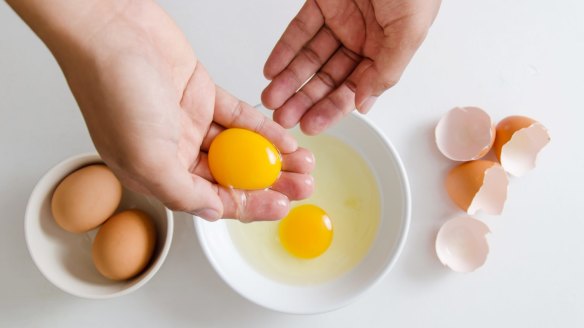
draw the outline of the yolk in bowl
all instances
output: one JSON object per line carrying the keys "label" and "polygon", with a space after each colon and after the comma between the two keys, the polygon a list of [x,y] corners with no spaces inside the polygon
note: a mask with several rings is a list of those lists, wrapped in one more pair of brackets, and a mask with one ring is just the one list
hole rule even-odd
{"label": "yolk in bowl", "polygon": [[237,128],[231,128],[220,133],[211,143],[208,155],[209,167],[214,178],[221,186],[250,190],[262,189],[270,187],[278,178],[281,170],[281,156],[277,148],[268,140],[259,134],[248,130]]}
{"label": "yolk in bowl", "polygon": [[333,230],[332,223],[326,212],[317,206],[308,204],[299,206],[292,209],[288,215],[280,222],[278,231],[280,241],[284,248],[291,254],[299,258],[308,259],[314,258],[319,256],[325,252],[331,244],[333,236]]}

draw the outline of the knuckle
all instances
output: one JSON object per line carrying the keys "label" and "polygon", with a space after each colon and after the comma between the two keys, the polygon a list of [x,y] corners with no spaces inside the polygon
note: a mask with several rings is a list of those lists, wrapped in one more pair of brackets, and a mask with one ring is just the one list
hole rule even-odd
{"label": "knuckle", "polygon": [[294,65],[290,65],[284,72],[286,72],[289,74],[288,77],[293,80],[299,86],[305,83],[307,81],[301,77],[301,73],[299,71],[298,67]]}
{"label": "knuckle", "polygon": [[297,94],[300,98],[306,108],[308,108],[315,104],[318,100],[307,90],[304,89],[306,88],[302,88]]}
{"label": "knuckle", "polygon": [[383,79],[380,84],[381,89],[383,90],[387,90],[393,87],[399,82],[399,78],[390,78],[388,79]]}
{"label": "knuckle", "polygon": [[308,46],[303,48],[302,53],[307,59],[309,62],[319,67],[323,64],[323,60],[318,54],[311,46]]}
{"label": "knuckle", "polygon": [[184,212],[189,212],[193,210],[189,208],[189,204],[186,199],[182,198],[170,198],[172,199],[167,199],[164,203],[164,205],[168,208],[173,211]]}
{"label": "knuckle", "polygon": [[330,73],[327,72],[323,70],[320,70],[316,75],[316,77],[320,80],[328,87],[332,89],[335,88],[337,83]]}
{"label": "knuckle", "polygon": [[345,47],[341,47],[340,49],[345,56],[355,63],[357,63],[360,59],[361,61],[361,56],[356,53]]}
{"label": "knuckle", "polygon": [[264,128],[267,122],[267,118],[263,115],[261,115],[258,117],[258,121],[254,129],[255,132],[260,133]]}
{"label": "knuckle", "polygon": [[311,34],[305,21],[300,18],[297,16],[293,18],[290,24],[292,26],[304,35],[309,35]]}
{"label": "knuckle", "polygon": [[243,112],[244,108],[243,102],[240,100],[239,100],[232,110],[230,116],[230,120],[229,118],[230,125],[234,125],[241,116]]}
{"label": "knuckle", "polygon": [[351,78],[350,78],[345,81],[345,84],[350,91],[351,89],[351,92],[356,93],[357,85],[357,83]]}

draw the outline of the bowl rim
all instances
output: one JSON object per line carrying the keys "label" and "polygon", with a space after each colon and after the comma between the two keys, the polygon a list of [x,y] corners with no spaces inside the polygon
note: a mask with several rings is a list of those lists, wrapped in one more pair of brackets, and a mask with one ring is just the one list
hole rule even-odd
{"label": "bowl rim", "polygon": [[245,293],[236,285],[231,282],[226,273],[222,271],[212,254],[203,232],[202,224],[207,222],[203,219],[193,215],[193,219],[199,244],[203,250],[207,259],[215,271],[223,281],[241,296],[251,302],[267,309],[287,314],[302,315],[308,315],[324,313],[333,311],[349,305],[377,285],[393,268],[404,249],[411,223],[411,191],[408,176],[402,160],[396,149],[383,132],[366,117],[364,115],[351,112],[350,114],[353,118],[362,122],[373,131],[375,135],[389,151],[394,160],[394,163],[400,183],[400,187],[403,194],[403,212],[402,216],[403,222],[401,226],[397,240],[396,246],[390,259],[377,276],[367,283],[365,287],[359,290],[349,297],[342,299],[337,302],[332,302],[327,306],[323,306],[313,311],[297,311],[290,309],[276,306],[255,299]]}
{"label": "bowl rim", "polygon": [[32,242],[29,235],[29,226],[34,219],[38,220],[38,215],[33,214],[33,207],[38,206],[32,201],[38,198],[42,198],[45,191],[41,189],[44,182],[52,177],[55,171],[59,169],[70,165],[75,162],[86,162],[77,167],[78,169],[91,163],[104,162],[97,152],[86,152],[65,158],[45,172],[35,185],[28,199],[24,217],[24,235],[27,249],[36,267],[47,280],[59,289],[71,295],[88,299],[106,299],[113,298],[129,294],[137,290],[153,278],[162,266],[166,259],[170,249],[172,242],[174,230],[174,217],[173,212],[163,205],[165,212],[165,216],[167,223],[166,241],[162,246],[159,259],[153,264],[150,271],[135,283],[118,291],[107,294],[100,294],[82,293],[54,281],[43,266],[39,264],[38,256],[33,249]]}

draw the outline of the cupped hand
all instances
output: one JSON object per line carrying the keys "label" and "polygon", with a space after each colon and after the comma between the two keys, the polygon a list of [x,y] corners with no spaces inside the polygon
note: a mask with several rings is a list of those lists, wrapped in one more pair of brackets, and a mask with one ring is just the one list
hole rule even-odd
{"label": "cupped hand", "polygon": [[274,109],[273,119],[288,129],[300,122],[302,131],[311,135],[318,134],[356,108],[362,113],[367,113],[379,95],[396,84],[413,55],[422,42],[438,11],[440,0],[307,0],[298,14],[291,22],[275,46],[264,67],[264,74],[271,82],[262,93],[262,101],[267,108]]}
{"label": "cupped hand", "polygon": [[[236,218],[244,221],[277,219],[285,216],[289,208],[289,201],[307,197],[313,191],[313,179],[308,173],[313,169],[313,158],[310,152],[297,146],[296,140],[281,127],[251,107],[215,85],[195,55],[182,33],[167,15],[154,2],[135,2],[121,9],[87,35],[84,42],[57,57],[83,114],[93,141],[100,155],[128,188],[157,197],[168,207],[174,210],[189,212],[211,220],[223,217]],[[229,190],[216,184],[209,170],[206,153],[213,138],[222,130],[231,127],[240,127],[258,132],[273,142],[283,154],[283,172],[271,189],[253,191]]]}

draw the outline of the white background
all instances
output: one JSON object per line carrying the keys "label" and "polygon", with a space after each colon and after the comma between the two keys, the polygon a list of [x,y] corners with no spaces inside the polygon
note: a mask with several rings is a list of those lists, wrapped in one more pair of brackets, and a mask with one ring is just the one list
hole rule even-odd
{"label": "white background", "polygon": [[[164,266],[149,284],[131,295],[107,301],[84,300],[65,294],[45,280],[30,259],[24,242],[23,215],[29,193],[43,173],[67,156],[92,150],[92,145],[80,114],[57,65],[45,47],[5,4],[0,1],[0,327],[152,326],[275,327],[313,326],[342,327],[582,327],[584,323],[584,98],[584,1],[563,1],[489,1],[445,0],[437,21],[398,86],[379,99],[370,116],[395,145],[403,158],[411,182],[413,201],[412,225],[405,251],[392,272],[354,304],[334,312],[311,316],[282,315],[259,307],[240,297],[218,278],[199,247],[190,218],[181,214],[177,219],[174,243]],[[552,142],[541,154],[538,167],[523,178],[511,180],[507,204],[501,216],[478,216],[491,227],[491,253],[485,266],[472,274],[456,274],[443,267],[433,253],[433,243],[438,227],[446,220],[459,214],[445,194],[442,184],[445,173],[452,165],[437,152],[432,138],[434,124],[445,111],[456,105],[478,105],[486,109],[496,121],[510,114],[524,114],[540,120],[551,132]],[[170,0],[161,2],[183,30],[216,82],[250,103],[258,103],[260,92],[266,83],[261,74],[263,62],[286,25],[302,4],[292,0],[216,1],[192,1]]]}

